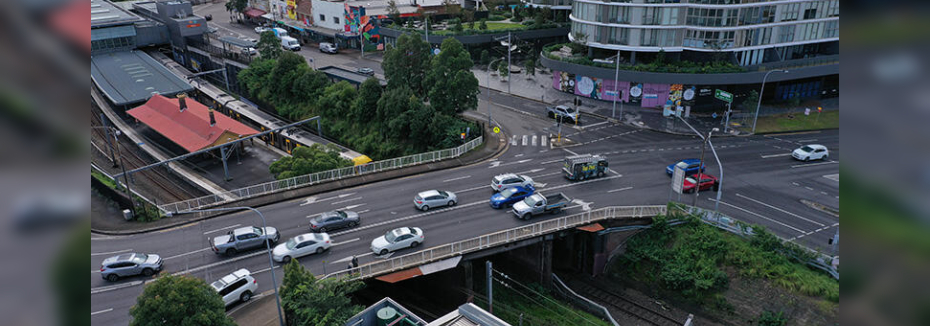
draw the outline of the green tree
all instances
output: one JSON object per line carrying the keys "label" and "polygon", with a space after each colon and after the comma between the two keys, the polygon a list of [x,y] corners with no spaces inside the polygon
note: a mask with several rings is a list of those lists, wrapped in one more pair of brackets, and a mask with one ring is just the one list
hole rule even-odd
{"label": "green tree", "polygon": [[275,36],[273,31],[264,31],[260,36],[260,38],[256,46],[256,48],[259,52],[262,58],[269,59],[276,59],[281,55],[282,51],[280,44],[280,40]]}
{"label": "green tree", "polygon": [[362,310],[361,306],[353,305],[348,295],[362,288],[365,284],[358,280],[350,280],[335,278],[328,278],[319,280],[308,270],[303,267],[295,258],[284,267],[284,278],[279,292],[281,297],[282,307],[284,311],[286,324],[291,325],[324,326],[342,325],[345,321]]}
{"label": "green tree", "polygon": [[269,86],[271,91],[277,100],[275,104],[291,103],[300,98],[300,94],[296,92],[295,85],[302,75],[306,74],[310,70],[304,57],[289,51],[280,54],[276,61],[276,66],[272,69],[270,78],[271,82]]}
{"label": "green tree", "polygon": [[461,21],[457,21],[453,26],[453,31],[458,32],[462,32],[464,29],[463,25]]}
{"label": "green tree", "polygon": [[330,170],[338,168],[353,166],[353,162],[340,156],[339,148],[332,144],[322,145],[318,144],[314,144],[308,147],[304,146],[297,147],[293,150],[291,156],[286,156],[272,163],[269,168],[270,172],[279,180],[312,173]]}
{"label": "green tree", "polygon": [[366,124],[373,119],[377,119],[377,105],[382,93],[382,88],[379,81],[374,77],[368,79],[360,85],[357,98],[348,117],[356,123],[361,125]]}
{"label": "green tree", "polygon": [[58,307],[59,317],[63,324],[74,325],[91,325],[90,319],[87,318],[87,312],[91,309],[90,300],[87,300],[87,285],[80,282],[74,282],[74,272],[86,267],[87,259],[92,241],[87,235],[90,231],[90,226],[86,223],[72,232],[57,258],[53,260],[55,266],[52,272],[53,289],[57,292]]}
{"label": "green tree", "polygon": [[350,113],[354,102],[357,97],[357,92],[356,88],[347,82],[343,81],[330,85],[323,91],[323,95],[318,102],[318,114],[328,118],[334,118],[343,117]]}
{"label": "green tree", "polygon": [[485,49],[481,51],[480,58],[480,63],[485,65],[490,63],[490,55],[488,50],[486,49]]}
{"label": "green tree", "polygon": [[420,101],[409,87],[402,86],[402,87],[386,90],[377,103],[377,113],[378,121],[381,125],[379,129],[383,131],[384,138],[399,140],[404,138],[402,133],[393,133],[390,127],[390,121],[400,118],[402,114],[408,110],[409,103],[416,101]]}
{"label": "green tree", "polygon": [[756,111],[759,104],[759,93],[755,90],[751,90],[745,97],[742,103],[742,106],[752,112]]}
{"label": "green tree", "polygon": [[429,65],[430,61],[429,48],[428,44],[418,35],[406,33],[397,38],[396,47],[389,47],[385,52],[382,67],[388,82],[388,88],[395,88],[405,86],[409,87],[417,94],[421,96],[425,95],[426,89],[424,83]]}
{"label": "green tree", "polygon": [[756,321],[756,325],[761,326],[784,326],[788,324],[788,318],[784,316],[783,312],[764,311],[760,315]]}
{"label": "green tree", "polygon": [[237,77],[240,83],[246,89],[245,93],[251,98],[266,102],[271,99],[270,84],[272,83],[271,76],[271,71],[275,68],[276,62],[275,60],[260,58],[250,63],[249,68],[240,71]]}
{"label": "green tree", "polygon": [[427,83],[430,87],[429,92],[430,105],[444,114],[451,115],[473,109],[477,106],[478,80],[470,70],[474,63],[462,44],[454,38],[445,38],[442,43],[440,54],[433,58],[427,79]]}
{"label": "green tree", "polygon": [[535,76],[535,69],[536,65],[535,58],[531,58],[527,60],[526,60],[524,64],[524,68],[525,68],[527,74],[534,76]]}
{"label": "green tree", "polygon": [[227,317],[224,304],[221,298],[214,289],[201,279],[186,275],[165,275],[159,277],[153,282],[146,285],[142,294],[138,297],[135,305],[131,307],[129,312],[132,318],[129,326],[168,325],[203,326],[218,325],[235,325],[232,319]]}
{"label": "green tree", "polygon": [[294,83],[293,87],[293,91],[297,96],[296,100],[308,106],[314,106],[322,95],[326,87],[331,86],[331,82],[325,74],[317,70],[307,69],[304,73],[300,75]]}
{"label": "green tree", "polygon": [[387,2],[388,8],[387,6],[387,11],[390,18],[396,23],[399,21],[400,17],[400,12],[397,6],[396,0],[390,0]]}
{"label": "green tree", "polygon": [[241,15],[243,11],[247,8],[248,4],[248,0],[229,0],[225,5],[227,12],[232,13],[236,13],[237,19]]}
{"label": "green tree", "polygon": [[488,28],[486,21],[486,19],[481,19],[480,23],[479,24],[479,30],[487,30]]}

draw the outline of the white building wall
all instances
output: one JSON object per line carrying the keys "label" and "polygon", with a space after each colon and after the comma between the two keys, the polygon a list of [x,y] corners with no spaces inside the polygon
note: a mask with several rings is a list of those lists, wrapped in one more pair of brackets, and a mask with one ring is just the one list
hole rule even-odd
{"label": "white building wall", "polygon": [[345,2],[338,2],[319,0],[312,0],[312,11],[315,25],[324,28],[340,31],[344,30],[345,23],[344,19],[345,11]]}

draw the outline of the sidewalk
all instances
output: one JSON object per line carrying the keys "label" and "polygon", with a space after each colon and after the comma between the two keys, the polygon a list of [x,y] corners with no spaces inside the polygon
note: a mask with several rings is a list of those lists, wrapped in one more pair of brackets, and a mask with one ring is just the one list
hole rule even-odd
{"label": "sidewalk", "polygon": [[[612,102],[601,101],[579,96],[583,105],[577,107],[584,114],[592,114],[606,119],[623,117],[624,123],[639,127],[666,133],[685,135],[695,135],[693,131],[679,119],[671,117],[664,117],[661,109],[645,108],[640,107],[636,104],[617,102],[615,111]],[[544,69],[536,70],[536,76],[529,76],[524,73],[517,73],[512,75],[509,87],[511,95],[538,102],[542,105],[571,105],[575,95],[559,91],[552,87],[552,74]],[[500,92],[508,92],[508,82],[501,80],[500,76],[490,76],[490,84],[488,84],[488,72],[484,70],[473,68],[472,71],[478,79],[480,87],[489,87]],[[716,119],[711,117],[693,116],[684,119],[698,130],[709,130],[715,127],[723,128],[720,117]]]}
{"label": "sidewalk", "polygon": [[279,326],[276,301],[272,291],[270,290],[265,293],[258,295],[248,302],[239,305],[231,310],[227,314],[240,326]]}

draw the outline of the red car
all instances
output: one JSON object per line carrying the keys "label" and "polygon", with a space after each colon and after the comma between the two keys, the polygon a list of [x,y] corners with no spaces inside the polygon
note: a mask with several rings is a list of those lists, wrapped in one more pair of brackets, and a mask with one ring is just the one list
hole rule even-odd
{"label": "red car", "polygon": [[689,193],[694,191],[696,180],[700,179],[700,183],[699,190],[702,191],[712,189],[717,192],[719,188],[719,180],[714,176],[706,174],[702,174],[698,173],[685,178],[683,185],[682,190]]}

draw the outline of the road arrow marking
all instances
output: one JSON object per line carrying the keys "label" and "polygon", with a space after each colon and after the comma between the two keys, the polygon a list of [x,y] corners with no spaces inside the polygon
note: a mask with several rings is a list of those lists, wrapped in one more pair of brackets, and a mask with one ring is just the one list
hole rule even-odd
{"label": "road arrow marking", "polygon": [[331,200],[343,198],[351,196],[355,194],[356,193],[345,193],[347,194],[342,194],[340,195],[318,200],[315,196],[307,198],[304,203],[301,203],[300,206],[303,206],[315,203],[323,202]]}
{"label": "road arrow marking", "polygon": [[364,204],[350,205],[345,207],[344,209],[347,210],[353,209],[359,207],[366,205],[366,203],[362,203]]}
{"label": "road arrow marking", "polygon": [[593,202],[586,202],[579,199],[575,199],[571,202],[580,205],[583,211],[590,211],[591,209],[590,207]]}
{"label": "road arrow marking", "polygon": [[493,168],[498,166],[502,163],[499,161],[492,161],[494,162],[490,162],[490,167],[488,168]]}

